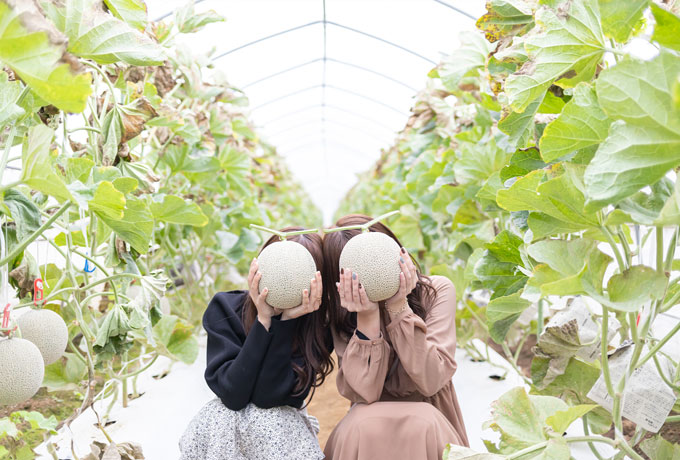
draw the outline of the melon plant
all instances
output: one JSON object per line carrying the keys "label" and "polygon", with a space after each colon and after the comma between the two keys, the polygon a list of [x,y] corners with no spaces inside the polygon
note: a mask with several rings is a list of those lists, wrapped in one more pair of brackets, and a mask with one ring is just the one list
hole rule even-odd
{"label": "melon plant", "polygon": [[66,324],[60,315],[51,310],[45,309],[39,310],[31,310],[20,316],[17,320],[17,324],[23,338],[33,343],[41,352],[45,365],[51,364],[61,358],[66,348],[68,341],[68,329]]}
{"label": "melon plant", "polygon": [[267,287],[268,291],[266,301],[270,306],[280,309],[289,309],[301,305],[303,298],[303,290],[311,290],[311,282],[314,278],[317,271],[315,262],[310,252],[298,242],[285,240],[290,236],[319,232],[315,229],[291,232],[280,232],[256,225],[252,225],[252,227],[278,235],[280,240],[269,245],[262,250],[258,257],[258,268],[262,275],[259,284],[259,293]]}
{"label": "melon plant", "polygon": [[[49,387],[75,389],[72,398],[85,411],[94,400],[120,394],[125,407],[129,392],[135,393],[135,381],[161,356],[186,362],[195,361],[199,348],[196,336],[205,307],[215,291],[233,288],[233,273],[243,271],[262,241],[248,226],[252,223],[277,222],[284,218],[315,226],[321,221],[320,213],[272,146],[262,143],[245,112],[247,97],[211,70],[210,60],[188,48],[179,52],[177,43],[221,17],[213,12],[194,14],[192,2],[161,22],[151,23],[142,0],[120,9],[108,1],[23,2],[0,0],[0,211],[0,232],[6,251],[0,254],[0,271],[9,273],[9,282],[19,300],[14,310],[34,307],[33,284],[38,277],[44,280],[44,304],[53,305],[69,326],[70,352],[57,359],[64,349],[63,324],[50,323],[49,330],[41,330],[42,319],[29,322],[35,313],[24,314],[24,335],[37,343],[49,363]],[[9,342],[38,351],[30,341],[13,339]],[[97,37],[116,35],[102,46]],[[170,308],[163,311],[160,300],[166,299]],[[81,28],[83,19],[93,27]],[[105,381],[102,389],[93,382]]]}
{"label": "melon plant", "polygon": [[381,232],[369,232],[369,228],[377,222],[399,212],[395,211],[383,215],[362,225],[341,227],[325,230],[326,233],[354,229],[360,229],[361,233],[351,238],[344,246],[339,259],[339,269],[351,270],[352,273],[356,273],[369,299],[373,302],[379,302],[393,297],[399,289],[401,268],[399,262],[401,255],[399,246],[394,239]]}
{"label": "melon plant", "polygon": [[45,364],[41,353],[37,346],[25,339],[16,337],[0,338],[0,406],[17,404],[29,399],[37,393],[43,381]]}
{"label": "melon plant", "polygon": [[[400,207],[404,214],[391,226],[406,247],[417,250],[428,274],[445,275],[455,283],[457,298],[457,345],[478,359],[486,359],[475,339],[495,342],[527,387],[510,390],[493,403],[492,419],[486,425],[500,434],[483,455],[452,445],[444,459],[548,457],[561,460],[572,458],[644,458],[671,458],[680,446],[670,434],[677,430],[679,406],[659,408],[660,433],[649,432],[642,421],[624,434],[624,412],[631,379],[643,365],[672,396],[680,393],[680,358],[668,344],[678,340],[677,308],[680,303],[680,274],[676,251],[680,229],[680,154],[680,11],[677,2],[648,1],[562,0],[551,1],[497,0],[486,2],[487,11],[477,22],[480,32],[461,34],[461,47],[431,70],[426,88],[417,96],[410,119],[394,143],[344,198],[337,215],[360,212],[371,215]],[[629,343],[630,363],[617,373],[609,353],[623,343]],[[612,404],[607,408],[590,400],[589,391],[600,379]],[[565,324],[545,323],[559,308],[576,319]],[[570,425],[585,429],[587,436],[562,436]],[[577,314],[575,296],[583,300],[589,308]],[[530,368],[519,364],[528,352],[533,356]],[[532,413],[532,427],[521,417]],[[575,451],[576,443],[591,452]],[[537,339],[535,348],[525,345]]]}

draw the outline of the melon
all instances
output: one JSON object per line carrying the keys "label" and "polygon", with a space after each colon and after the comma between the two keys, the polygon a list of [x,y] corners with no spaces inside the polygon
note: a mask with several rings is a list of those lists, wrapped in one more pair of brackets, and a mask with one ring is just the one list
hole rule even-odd
{"label": "melon", "polygon": [[21,337],[33,343],[41,352],[45,365],[51,364],[58,360],[63,354],[66,348],[68,341],[68,329],[64,321],[60,315],[51,310],[45,309],[39,310],[31,310],[20,316],[17,320],[17,324],[21,332]]}
{"label": "melon", "polygon": [[315,262],[310,252],[302,244],[292,241],[280,241],[271,244],[264,248],[258,257],[258,268],[262,275],[259,285],[260,292],[267,287],[268,291],[266,301],[270,306],[280,309],[289,309],[301,305],[303,289],[311,290],[311,281],[315,276],[317,270]]}
{"label": "melon", "polygon": [[44,362],[39,348],[27,339],[16,338],[0,339],[0,406],[17,404],[27,400],[34,396],[42,384],[44,373]]}
{"label": "melon", "polygon": [[359,281],[364,288],[369,299],[373,302],[379,302],[390,298],[396,294],[400,285],[400,277],[401,269],[399,264],[400,254],[400,248],[394,239],[381,232],[365,232],[351,238],[343,248],[339,261],[339,268],[352,271],[357,274]]}

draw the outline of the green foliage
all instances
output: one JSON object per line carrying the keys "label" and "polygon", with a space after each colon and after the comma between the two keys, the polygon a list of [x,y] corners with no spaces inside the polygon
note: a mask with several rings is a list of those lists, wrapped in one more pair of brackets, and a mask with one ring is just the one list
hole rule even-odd
{"label": "green foliage", "polygon": [[[246,97],[226,82],[205,77],[208,58],[176,49],[175,35],[194,32],[210,23],[223,20],[212,12],[196,14],[191,3],[177,12],[174,22],[150,25],[143,0],[125,0],[44,2],[40,11],[33,8],[34,3],[0,0],[0,68],[0,105],[1,175],[5,170],[11,146],[21,151],[19,181],[0,187],[0,206],[8,255],[1,263],[7,263],[22,302],[14,308],[33,306],[32,284],[38,275],[45,279],[45,307],[58,312],[69,326],[70,351],[46,369],[43,385],[51,391],[70,392],[79,401],[120,393],[120,385],[149,367],[159,356],[191,364],[199,354],[196,335],[204,309],[215,291],[233,289],[241,280],[232,273],[242,272],[263,242],[249,227],[251,223],[280,228],[292,224],[317,227],[322,215],[290,173],[273,147],[261,142],[254,127],[243,113]],[[33,458],[31,448],[52,430],[52,419],[26,414],[0,421],[0,457]],[[64,257],[57,264],[39,264],[26,248],[40,236]],[[423,244],[418,220],[405,218],[404,229],[411,228],[414,244]],[[107,382],[96,390],[94,382]]]}
{"label": "green foliage", "polygon": [[[487,442],[488,455],[451,445],[445,459],[496,459],[530,449],[514,458],[570,459],[569,438],[561,434],[573,422],[582,419],[593,434],[588,441],[606,443],[630,455],[631,446],[619,435],[616,441],[600,436],[616,424],[622,433],[620,412],[610,413],[585,396],[608,364],[600,355],[610,340],[636,339],[634,346],[642,359],[642,344],[659,342],[649,327],[660,311],[678,303],[680,277],[672,273],[675,248],[657,231],[659,260],[654,267],[643,265],[634,257],[642,250],[631,237],[633,225],[639,225],[643,245],[655,226],[670,226],[676,236],[680,222],[680,197],[676,174],[680,161],[678,140],[680,108],[679,16],[676,7],[652,1],[568,0],[489,0],[477,26],[491,43],[484,43],[480,35],[461,38],[461,46],[430,73],[427,88],[416,97],[412,116],[395,142],[347,195],[337,215],[359,212],[374,216],[399,208],[418,225],[423,244],[418,253],[424,271],[449,276],[457,287],[458,304],[456,321],[459,344],[481,359],[467,344],[473,338],[497,341],[515,366],[520,352],[511,357],[510,348],[521,345],[528,334],[543,331],[533,352],[529,396],[521,388],[508,393],[498,401],[491,426],[502,434],[498,446]],[[587,297],[594,310],[587,313],[588,328],[574,320],[562,325],[539,324],[527,310],[539,300],[545,317],[553,313],[550,307],[575,296]],[[633,39],[654,42],[660,51],[645,60],[628,54],[626,45]],[[559,401],[549,414],[541,407],[542,401]],[[600,331],[606,319],[609,331],[602,348]],[[418,229],[409,224],[408,232],[416,235]],[[532,395],[550,397],[533,401]],[[676,375],[670,383],[680,386]]]}

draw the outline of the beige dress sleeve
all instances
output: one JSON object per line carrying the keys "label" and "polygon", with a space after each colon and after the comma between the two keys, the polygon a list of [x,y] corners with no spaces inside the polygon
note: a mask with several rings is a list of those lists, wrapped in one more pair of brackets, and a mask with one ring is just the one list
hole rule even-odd
{"label": "beige dress sleeve", "polygon": [[454,285],[448,278],[440,276],[432,276],[432,281],[437,293],[435,302],[424,321],[409,308],[391,321],[386,329],[392,346],[399,358],[401,366],[411,379],[420,393],[427,397],[433,396],[446,385],[450,383],[457,367],[455,359],[456,341],[455,315],[456,309],[456,298]]}
{"label": "beige dress sleeve", "polygon": [[353,403],[372,403],[379,400],[382,393],[385,380],[388,370],[390,351],[390,346],[382,336],[376,339],[362,340],[354,333],[348,343],[335,339],[336,353],[338,357],[339,369],[336,382],[339,393]]}

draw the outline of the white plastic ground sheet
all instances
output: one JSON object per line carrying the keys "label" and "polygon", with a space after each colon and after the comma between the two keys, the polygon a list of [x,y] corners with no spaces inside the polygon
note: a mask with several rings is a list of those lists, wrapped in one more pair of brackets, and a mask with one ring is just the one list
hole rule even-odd
{"label": "white plastic ground sheet", "polygon": [[[110,420],[116,421],[107,427],[107,432],[115,442],[136,442],[141,444],[146,458],[152,460],[168,460],[179,458],[178,440],[186,426],[197,411],[208,401],[214,397],[202,378],[205,365],[205,337],[201,337],[201,347],[198,359],[191,365],[179,363],[173,364],[170,374],[159,380],[152,378],[167,369],[169,361],[159,359],[149,371],[139,377],[138,388],[145,395],[129,402],[129,407],[124,410],[118,402],[111,412]],[[502,394],[514,387],[522,384],[522,380],[496,352],[489,350],[492,362],[508,369],[506,380],[495,380],[489,376],[503,374],[502,370],[486,362],[472,362],[465,351],[457,350],[458,370],[453,380],[457,391],[472,448],[480,452],[486,452],[482,439],[498,440],[497,434],[490,430],[482,430],[483,423],[490,418],[490,404]],[[105,441],[103,434],[95,427],[96,419],[93,410],[89,410],[71,424],[71,430],[62,429],[52,440],[58,447],[59,459],[72,459],[70,445],[73,438],[76,453],[79,457],[89,452],[89,446],[93,440]],[[573,446],[572,452],[576,460],[587,460],[594,457],[585,445]],[[583,435],[580,425],[569,429],[569,435]],[[108,401],[96,405],[98,411],[103,414]],[[613,450],[599,447],[602,454],[613,455]],[[42,445],[38,452],[46,457],[46,449]],[[477,346],[481,351],[483,344],[477,340]]]}

